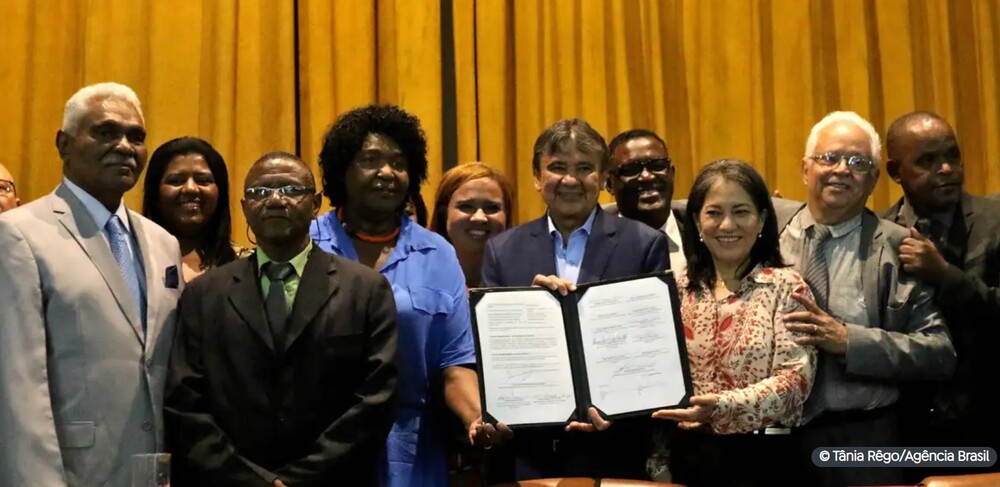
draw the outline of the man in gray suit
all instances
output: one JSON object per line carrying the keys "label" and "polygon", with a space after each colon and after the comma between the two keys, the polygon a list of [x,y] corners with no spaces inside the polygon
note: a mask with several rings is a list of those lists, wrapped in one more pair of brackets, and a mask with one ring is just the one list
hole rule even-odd
{"label": "man in gray suit", "polygon": [[163,451],[162,410],[165,375],[175,326],[176,304],[182,285],[178,242],[166,231],[125,207],[122,195],[136,183],[146,161],[145,128],[139,100],[130,88],[115,83],[102,83],[81,89],[67,101],[62,128],[56,135],[56,145],[63,162],[63,182],[49,195],[0,216],[0,255],[4,256],[0,277],[0,358],[0,485],[7,487],[32,486],[126,486],[130,484],[132,455]]}
{"label": "man in gray suit", "polygon": [[803,485],[860,485],[901,483],[902,470],[895,468],[828,468],[812,466],[811,456],[816,447],[899,446],[895,406],[902,380],[942,380],[950,377],[957,359],[941,314],[933,299],[933,289],[902,268],[898,255],[899,245],[910,234],[907,229],[878,217],[864,206],[875,185],[879,174],[880,140],[871,124],[853,112],[833,112],[816,124],[809,137],[802,165],[803,179],[809,191],[806,204],[776,206],[783,255],[812,287],[816,302],[794,293],[793,297],[807,309],[785,315],[790,330],[801,334],[797,342],[817,346],[821,351],[815,385],[804,410],[804,425],[797,433],[803,441],[799,461],[805,463]]}
{"label": "man in gray suit", "polygon": [[[935,287],[935,297],[946,318],[959,357],[954,379],[942,384],[914,384],[904,395],[907,405],[903,431],[910,446],[988,446],[1000,450],[1000,425],[987,387],[1000,367],[1000,357],[994,352],[995,344],[1000,342],[1000,329],[994,325],[1000,313],[1000,203],[963,192],[964,168],[958,140],[950,124],[938,115],[930,112],[913,112],[898,118],[889,128],[886,141],[888,175],[903,188],[904,197],[882,214],[884,218],[910,228],[911,234],[899,249],[904,268]],[[929,473],[927,468],[915,469],[914,481]],[[968,469],[942,470],[933,473],[969,473]]]}

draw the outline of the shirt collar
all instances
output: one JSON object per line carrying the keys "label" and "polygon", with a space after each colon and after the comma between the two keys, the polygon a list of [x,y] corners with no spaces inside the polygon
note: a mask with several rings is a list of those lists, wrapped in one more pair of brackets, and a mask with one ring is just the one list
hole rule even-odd
{"label": "shirt collar", "polygon": [[[900,215],[906,227],[913,227],[920,216],[916,214],[915,209],[909,204],[907,199],[904,196],[900,211]],[[946,230],[950,228],[955,212],[953,207],[952,209],[931,214],[929,219],[939,224],[942,228]]]}
{"label": "shirt collar", "polygon": [[[572,232],[570,235],[571,237],[581,231],[586,238],[591,234],[593,224],[595,219],[598,208],[595,208],[590,214],[583,224]],[[548,229],[550,235],[561,235],[555,226],[549,211],[546,214]]]}
{"label": "shirt collar", "polygon": [[[851,232],[860,227],[862,222],[863,212],[845,221],[829,227],[831,231],[831,238],[839,238],[851,233]],[[817,223],[815,219],[808,208],[804,208],[799,214],[799,221],[801,229],[805,231]]]}
{"label": "shirt collar", "polygon": [[[313,239],[320,243],[329,242],[330,247],[345,256],[345,245],[352,245],[350,238],[333,209],[317,218],[315,227],[318,231],[312,235]],[[411,251],[434,249],[438,246],[429,236],[430,232],[419,232],[419,225],[414,225],[411,219],[404,214],[401,220],[400,233],[398,237],[396,246]]]}
{"label": "shirt collar", "polygon": [[[310,240],[304,250],[289,260],[288,263],[292,264],[297,276],[302,276],[308,259],[308,255],[313,247],[312,241]],[[265,264],[273,261],[259,245],[257,248],[257,256],[258,270],[259,274]]]}
{"label": "shirt collar", "polygon": [[[112,214],[106,207],[90,194],[68,179],[64,177],[62,183],[78,198],[94,221],[97,226],[103,231]],[[127,210],[122,199],[114,214],[117,215],[124,225],[127,232],[131,233],[131,228]]]}

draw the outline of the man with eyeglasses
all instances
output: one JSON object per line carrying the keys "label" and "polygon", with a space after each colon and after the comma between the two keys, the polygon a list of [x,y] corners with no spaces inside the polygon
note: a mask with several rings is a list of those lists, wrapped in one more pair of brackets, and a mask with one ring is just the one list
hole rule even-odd
{"label": "man with eyeglasses", "polygon": [[[914,112],[902,116],[892,123],[887,132],[887,170],[892,180],[902,187],[904,196],[882,216],[911,230],[899,249],[899,257],[904,269],[934,286],[936,301],[945,315],[959,357],[954,379],[940,384],[916,384],[905,392],[907,415],[904,430],[908,444],[919,446],[989,446],[1000,450],[1000,426],[985,384],[993,380],[992,374],[1000,368],[1000,356],[992,349],[1000,340],[1000,327],[993,325],[1000,313],[1000,203],[963,192],[964,169],[958,141],[950,124],[938,115],[930,112]],[[919,469],[915,476],[927,475],[926,469]],[[991,469],[1000,469],[1000,463]]]}
{"label": "man with eyeglasses", "polygon": [[680,210],[671,207],[674,189],[674,168],[665,143],[656,133],[645,129],[633,129],[617,135],[609,144],[611,166],[607,180],[607,188],[614,196],[616,202],[605,206],[604,210],[612,214],[639,221],[664,234],[668,240],[670,256],[670,268],[676,273],[683,273],[687,267],[681,240],[683,215]]}
{"label": "man with eyeglasses", "polygon": [[393,402],[398,384],[396,307],[389,282],[375,271],[347,259],[324,252],[310,239],[309,227],[321,204],[310,169],[296,156],[279,151],[262,156],[247,172],[242,209],[259,245],[253,255],[210,270],[189,284],[181,299],[181,317],[171,359],[165,411],[175,465],[175,484],[197,486],[236,485],[244,486],[325,485],[377,486],[376,465],[394,416]]}
{"label": "man with eyeglasses", "polygon": [[807,142],[801,170],[808,191],[807,202],[794,211],[777,210],[783,256],[803,277],[813,290],[815,302],[795,293],[796,306],[786,310],[785,321],[799,344],[819,347],[820,353],[815,385],[804,407],[803,426],[795,432],[803,446],[796,461],[802,466],[803,485],[831,486],[903,483],[900,468],[836,468],[812,466],[813,453],[817,447],[899,447],[896,406],[901,382],[911,380],[944,380],[950,377],[957,361],[942,315],[934,301],[934,290],[905,269],[896,252],[910,231],[876,216],[864,206],[879,178],[880,138],[870,123],[853,112],[832,112],[813,127]]}
{"label": "man with eyeglasses", "polygon": [[0,213],[10,210],[20,205],[20,200],[17,196],[15,183],[12,175],[8,169],[0,162]]}

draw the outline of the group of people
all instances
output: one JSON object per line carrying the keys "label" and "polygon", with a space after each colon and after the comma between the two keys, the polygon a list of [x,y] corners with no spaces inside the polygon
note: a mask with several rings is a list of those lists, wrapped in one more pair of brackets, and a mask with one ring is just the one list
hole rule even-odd
{"label": "group of people", "polygon": [[[582,119],[558,120],[537,137],[532,154],[533,182],[548,208],[537,220],[512,226],[514,187],[487,163],[465,163],[445,172],[428,213],[419,196],[428,174],[427,141],[417,118],[394,105],[369,105],[341,115],[326,133],[319,158],[321,188],[306,164],[294,154],[273,151],[258,158],[244,178],[241,206],[255,249],[232,243],[228,169],[221,155],[205,140],[185,136],[160,145],[147,160],[145,123],[139,97],[123,84],[105,83],[84,87],[68,100],[56,142],[64,177],[53,193],[0,215],[0,405],[0,485],[126,486],[131,481],[133,454],[171,452],[173,486],[447,486],[453,422],[460,425],[461,442],[484,455],[489,482],[571,476],[669,479],[689,486],[891,484],[924,473],[895,468],[817,468],[811,454],[818,446],[992,446],[1000,444],[1000,424],[989,411],[987,374],[1000,364],[989,348],[1000,332],[1000,202],[964,193],[961,153],[951,125],[931,112],[915,112],[897,119],[887,131],[884,161],[880,136],[870,123],[852,112],[832,112],[812,127],[800,169],[809,196],[803,203],[775,197],[751,164],[721,159],[701,167],[685,200],[674,200],[675,167],[662,137],[644,128],[620,133],[609,142]],[[609,421],[592,407],[589,421],[521,429],[483,421],[468,295],[469,287],[541,286],[565,294],[579,284],[670,270],[675,276],[694,393],[683,407],[660,410],[647,417]],[[865,206],[883,167],[906,195],[879,217]],[[0,210],[19,206],[13,179],[0,165]],[[141,214],[126,208],[123,198],[146,169]],[[616,203],[602,206],[597,199],[606,188]],[[319,214],[324,195],[334,210]]]}

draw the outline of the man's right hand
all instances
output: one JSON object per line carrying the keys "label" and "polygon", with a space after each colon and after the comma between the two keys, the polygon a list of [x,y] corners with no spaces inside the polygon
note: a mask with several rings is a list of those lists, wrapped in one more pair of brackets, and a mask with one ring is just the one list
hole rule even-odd
{"label": "man's right hand", "polygon": [[276,479],[273,483],[273,487],[287,487],[280,479]]}
{"label": "man's right hand", "polygon": [[545,276],[540,274],[535,276],[532,282],[532,286],[544,287],[557,292],[564,296],[571,292],[576,290],[576,285],[570,281],[558,277],[553,275]]}

